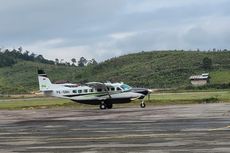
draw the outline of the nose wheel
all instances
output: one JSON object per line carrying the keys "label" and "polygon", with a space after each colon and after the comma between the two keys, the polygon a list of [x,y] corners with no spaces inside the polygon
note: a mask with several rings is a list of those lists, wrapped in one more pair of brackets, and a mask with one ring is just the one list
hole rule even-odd
{"label": "nose wheel", "polygon": [[146,106],[145,102],[144,101],[143,99],[140,105],[141,108],[145,108]]}

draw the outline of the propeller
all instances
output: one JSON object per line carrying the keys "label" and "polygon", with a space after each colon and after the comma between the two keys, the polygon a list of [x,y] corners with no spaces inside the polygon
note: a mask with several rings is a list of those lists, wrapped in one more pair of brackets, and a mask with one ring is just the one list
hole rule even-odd
{"label": "propeller", "polygon": [[149,102],[150,100],[150,96],[153,91],[152,89],[148,89],[148,95],[147,93],[148,99]]}

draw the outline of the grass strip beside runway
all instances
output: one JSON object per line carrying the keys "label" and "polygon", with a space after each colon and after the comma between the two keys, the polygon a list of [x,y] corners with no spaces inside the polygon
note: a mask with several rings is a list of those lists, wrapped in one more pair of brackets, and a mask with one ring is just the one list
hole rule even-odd
{"label": "grass strip beside runway", "polygon": [[228,90],[224,91],[215,91],[209,92],[205,91],[199,92],[192,92],[174,93],[156,93],[151,95],[150,97],[150,101],[151,103],[164,104],[171,104],[175,103],[175,104],[194,103],[206,103],[225,102],[230,102],[230,91]]}
{"label": "grass strip beside runway", "polygon": [[[217,92],[211,91],[213,92],[194,92],[172,93],[154,93],[150,95],[150,97],[149,102],[147,97],[146,96],[146,101],[147,105],[161,105],[182,104],[188,104],[207,103],[228,102],[230,102],[230,91],[215,91]],[[53,98],[47,98],[43,98],[13,99],[0,99],[0,109],[27,109],[44,108],[48,108],[67,107],[71,107],[79,109],[90,108],[96,108],[99,106],[94,106],[75,103],[67,99]],[[120,105],[115,105],[115,107],[124,107],[135,106],[139,104],[141,102],[137,101],[128,104]]]}

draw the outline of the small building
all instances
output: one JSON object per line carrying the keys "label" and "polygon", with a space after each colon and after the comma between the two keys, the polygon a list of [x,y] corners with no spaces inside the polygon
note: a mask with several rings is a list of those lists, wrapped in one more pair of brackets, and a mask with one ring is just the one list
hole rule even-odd
{"label": "small building", "polygon": [[202,86],[208,83],[209,83],[209,77],[210,79],[209,74],[210,73],[204,73],[200,75],[189,76],[191,77],[189,78],[191,82],[192,85],[195,86]]}

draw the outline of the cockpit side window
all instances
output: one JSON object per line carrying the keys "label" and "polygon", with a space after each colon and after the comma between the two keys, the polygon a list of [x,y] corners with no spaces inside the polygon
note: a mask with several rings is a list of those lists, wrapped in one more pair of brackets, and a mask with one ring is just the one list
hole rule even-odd
{"label": "cockpit side window", "polygon": [[126,90],[130,90],[132,88],[130,86],[126,84],[122,84],[121,87],[122,89],[126,91]]}

